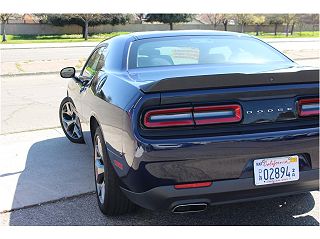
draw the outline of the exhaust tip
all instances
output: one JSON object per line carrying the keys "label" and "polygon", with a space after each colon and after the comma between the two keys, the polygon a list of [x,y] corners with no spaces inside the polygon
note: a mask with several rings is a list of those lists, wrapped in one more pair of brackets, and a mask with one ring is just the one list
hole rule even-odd
{"label": "exhaust tip", "polygon": [[194,203],[192,204],[184,204],[178,205],[174,207],[173,206],[172,212],[175,213],[188,213],[197,212],[201,212],[206,210],[208,206],[207,203]]}

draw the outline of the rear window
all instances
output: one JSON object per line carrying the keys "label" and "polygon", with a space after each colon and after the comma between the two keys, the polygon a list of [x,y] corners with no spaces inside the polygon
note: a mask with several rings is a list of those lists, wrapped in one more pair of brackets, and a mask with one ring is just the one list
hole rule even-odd
{"label": "rear window", "polygon": [[261,41],[251,37],[217,36],[183,36],[181,37],[174,37],[152,38],[133,42],[129,55],[129,68],[136,68],[153,67],[185,65],[226,64],[255,64],[278,63],[287,63],[291,62],[290,60],[267,44]]}

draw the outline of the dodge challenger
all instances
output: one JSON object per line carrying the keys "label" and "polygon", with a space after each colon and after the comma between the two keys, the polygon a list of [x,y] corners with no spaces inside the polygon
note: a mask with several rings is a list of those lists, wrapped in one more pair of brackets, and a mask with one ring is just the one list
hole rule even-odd
{"label": "dodge challenger", "polygon": [[92,52],[80,73],[76,74],[75,67],[66,67],[60,71],[61,78],[70,78],[65,99],[61,102],[59,115],[62,128],[67,138],[74,143],[86,143],[92,154],[97,201],[102,212],[107,215],[116,215],[132,211],[138,206],[153,210],[169,210],[175,213],[204,211],[209,205],[255,200],[301,193],[319,189],[319,69],[299,65],[266,43],[254,37],[237,33],[213,31],[164,31],[134,33],[115,37],[101,42]]}

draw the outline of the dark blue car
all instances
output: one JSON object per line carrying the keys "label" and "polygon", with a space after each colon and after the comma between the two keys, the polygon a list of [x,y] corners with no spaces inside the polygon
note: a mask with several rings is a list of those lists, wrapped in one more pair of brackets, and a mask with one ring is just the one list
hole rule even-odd
{"label": "dark blue car", "polygon": [[115,37],[102,42],[95,48],[78,77],[73,67],[64,68],[61,72],[62,78],[72,78],[69,83],[66,98],[62,101],[59,113],[62,127],[68,139],[76,143],[86,143],[92,151],[98,204],[103,213],[113,215],[129,212],[135,209],[135,205],[154,210],[163,209],[179,213],[205,210],[209,205],[245,201],[300,193],[319,189],[319,69],[300,66],[278,51],[259,39],[243,34],[213,31],[169,31],[134,33]]}

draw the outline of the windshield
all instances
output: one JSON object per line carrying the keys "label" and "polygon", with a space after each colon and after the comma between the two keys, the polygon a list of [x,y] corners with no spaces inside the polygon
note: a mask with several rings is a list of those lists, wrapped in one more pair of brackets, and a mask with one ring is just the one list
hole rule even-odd
{"label": "windshield", "polygon": [[226,64],[258,64],[281,63],[292,63],[289,59],[277,51],[267,44],[257,39],[250,37],[226,36],[183,36],[179,37],[171,37],[153,38],[136,41],[132,44],[129,56],[129,69],[138,68],[153,67],[185,65]]}

